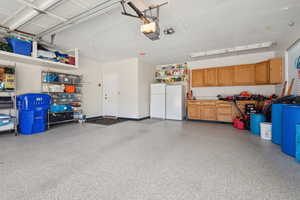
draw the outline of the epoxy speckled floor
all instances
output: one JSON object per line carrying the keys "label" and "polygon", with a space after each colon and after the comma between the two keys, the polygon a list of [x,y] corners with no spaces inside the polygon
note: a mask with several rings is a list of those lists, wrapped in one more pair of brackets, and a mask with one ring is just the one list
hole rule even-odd
{"label": "epoxy speckled floor", "polygon": [[279,147],[269,142],[263,141],[245,131],[237,131],[229,125],[194,122],[183,122],[146,120],[140,122],[130,121],[108,127],[90,124],[80,125],[67,125],[53,129],[42,135],[15,137],[11,135],[0,135],[0,200],[194,200],[198,199],[209,200],[295,200],[300,199],[300,165],[291,158],[282,154]]}

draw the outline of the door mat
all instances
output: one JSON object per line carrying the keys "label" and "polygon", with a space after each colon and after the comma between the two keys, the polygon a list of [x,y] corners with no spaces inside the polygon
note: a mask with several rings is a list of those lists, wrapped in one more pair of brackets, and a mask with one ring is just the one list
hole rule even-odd
{"label": "door mat", "polygon": [[91,123],[96,124],[104,125],[108,126],[116,124],[127,121],[128,120],[122,119],[106,118],[96,118],[94,119],[89,119],[88,118],[87,123]]}

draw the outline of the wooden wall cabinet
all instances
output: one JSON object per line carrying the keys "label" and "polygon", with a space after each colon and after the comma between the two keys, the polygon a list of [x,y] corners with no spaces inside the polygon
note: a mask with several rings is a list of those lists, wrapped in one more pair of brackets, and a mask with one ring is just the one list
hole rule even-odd
{"label": "wooden wall cabinet", "polygon": [[217,68],[218,84],[220,86],[229,86],[233,85],[233,74],[234,66],[229,66],[231,67],[223,67]]}
{"label": "wooden wall cabinet", "polygon": [[192,87],[200,87],[205,86],[204,81],[204,70],[200,69],[195,69],[197,70],[192,70]]}
{"label": "wooden wall cabinet", "polygon": [[217,70],[216,68],[213,68],[209,69],[205,69],[204,72],[204,85],[209,86],[216,86],[218,85],[218,81]]}
{"label": "wooden wall cabinet", "polygon": [[266,61],[262,62],[255,64],[255,83],[258,84],[268,84],[270,80],[270,69],[269,65],[270,67],[270,63],[269,61]]}
{"label": "wooden wall cabinet", "polygon": [[255,65],[253,64],[247,64],[245,65],[239,65],[234,67],[234,80],[233,78],[234,85],[255,85]]}
{"label": "wooden wall cabinet", "polygon": [[213,68],[201,69],[192,70],[192,87],[199,87],[222,86],[237,86],[258,85],[275,84],[279,84],[283,82],[283,58],[276,58],[270,60],[254,64],[250,64],[234,66]]}
{"label": "wooden wall cabinet", "polygon": [[270,83],[273,84],[279,84],[283,82],[283,59],[281,58],[274,58],[276,59],[271,59],[270,62],[269,67],[270,65]]}

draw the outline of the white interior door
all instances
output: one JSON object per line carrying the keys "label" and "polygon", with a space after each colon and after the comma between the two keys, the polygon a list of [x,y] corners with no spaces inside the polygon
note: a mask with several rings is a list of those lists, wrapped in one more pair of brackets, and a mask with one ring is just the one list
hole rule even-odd
{"label": "white interior door", "polygon": [[105,74],[103,78],[103,116],[113,116],[118,117],[118,98],[119,94],[118,79],[118,75],[116,74]]}

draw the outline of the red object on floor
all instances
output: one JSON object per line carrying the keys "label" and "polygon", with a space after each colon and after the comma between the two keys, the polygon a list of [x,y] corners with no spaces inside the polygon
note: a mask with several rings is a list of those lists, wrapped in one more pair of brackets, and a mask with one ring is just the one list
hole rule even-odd
{"label": "red object on floor", "polygon": [[242,118],[238,117],[234,119],[233,124],[234,128],[236,128],[240,130],[245,130],[246,126],[245,127],[245,123]]}

